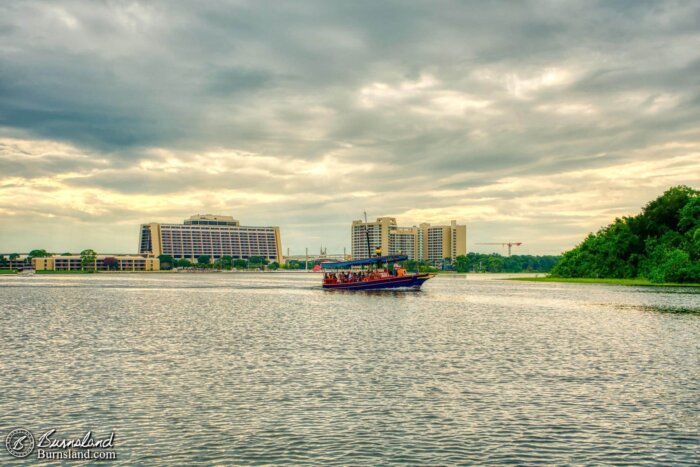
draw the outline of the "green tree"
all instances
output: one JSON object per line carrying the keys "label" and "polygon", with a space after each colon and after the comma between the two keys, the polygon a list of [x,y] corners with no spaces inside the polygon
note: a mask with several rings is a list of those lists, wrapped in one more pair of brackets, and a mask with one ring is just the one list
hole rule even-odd
{"label": "green tree", "polygon": [[226,270],[230,270],[232,267],[233,262],[233,258],[232,257],[228,255],[223,255],[219,260],[219,267]]}
{"label": "green tree", "polygon": [[533,272],[549,272],[561,257],[557,256],[548,256],[514,255],[509,257],[505,257],[495,253],[489,254],[476,253],[472,252],[465,255],[457,256],[453,264],[454,268],[457,272],[485,272],[504,273]]}
{"label": "green tree", "polygon": [[668,282],[684,282],[688,273],[688,269],[691,265],[689,256],[686,252],[676,248],[668,248],[662,244],[657,244],[651,253],[647,261],[645,261],[642,269],[644,276],[653,282],[659,283]]}
{"label": "green tree", "polygon": [[212,258],[208,255],[199,255],[197,259],[197,261],[198,265],[206,267],[210,265],[211,259]]}
{"label": "green tree", "polygon": [[684,234],[700,228],[700,196],[696,197],[691,197],[681,210],[679,216],[679,221],[678,223],[679,231]]}
{"label": "green tree", "polygon": [[14,261],[19,258],[20,255],[17,253],[13,253],[9,255],[9,259],[10,261]]}
{"label": "green tree", "polygon": [[172,256],[163,254],[158,256],[158,258],[160,262],[160,269],[165,270],[169,270],[173,268],[176,263],[176,261]]}
{"label": "green tree", "polygon": [[700,269],[700,196],[690,199],[681,211],[679,222],[679,230],[683,235],[683,249],[688,253],[690,260],[695,264],[696,269]]}
{"label": "green tree", "polygon": [[261,256],[252,256],[247,259],[251,268],[260,268],[267,264],[268,264],[268,260],[265,258]]}
{"label": "green tree", "polygon": [[463,273],[471,271],[470,270],[470,263],[469,258],[465,255],[460,255],[455,258],[454,266],[456,271],[459,272]]}
{"label": "green tree", "polygon": [[239,269],[246,269],[248,266],[248,262],[244,259],[235,259],[232,264],[234,268]]}
{"label": "green tree", "polygon": [[662,195],[645,206],[640,214],[615,220],[612,224],[588,235],[583,242],[564,254],[552,271],[552,275],[560,277],[627,278],[645,277],[654,282],[693,282],[699,280],[697,271],[700,258],[700,192],[685,186],[678,186],[669,189]]}
{"label": "green tree", "polygon": [[438,268],[433,266],[427,261],[420,261],[418,264],[418,272],[423,273],[433,272],[437,272]]}
{"label": "green tree", "polygon": [[31,251],[30,251],[28,255],[27,256],[29,259],[34,258],[47,257],[52,255],[45,250],[43,249],[36,249]]}
{"label": "green tree", "polygon": [[193,265],[189,260],[182,258],[184,259],[181,259],[177,260],[175,264],[179,267],[185,268],[192,267]]}
{"label": "green tree", "polygon": [[96,269],[96,259],[97,255],[95,251],[91,249],[87,249],[80,252],[82,270],[85,270],[86,266],[90,266],[94,269]]}
{"label": "green tree", "polygon": [[641,215],[634,220],[634,224],[640,235],[647,237],[659,237],[669,231],[678,231],[682,211],[691,199],[698,197],[699,192],[687,186],[677,186],[669,189],[663,195],[652,201],[645,206]]}

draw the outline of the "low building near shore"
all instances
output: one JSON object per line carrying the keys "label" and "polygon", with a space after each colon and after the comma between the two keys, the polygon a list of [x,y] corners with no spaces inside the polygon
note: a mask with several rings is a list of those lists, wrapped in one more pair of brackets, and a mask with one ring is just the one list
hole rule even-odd
{"label": "low building near shore", "polygon": [[48,270],[53,271],[89,270],[106,271],[110,270],[121,271],[160,271],[160,262],[158,258],[142,255],[97,255],[94,263],[87,265],[83,265],[81,255],[76,255],[64,256],[55,255],[47,257],[32,258],[32,263],[36,271]]}
{"label": "low building near shore", "polygon": [[21,271],[29,266],[29,263],[26,258],[18,258],[12,260],[6,259],[1,265],[0,269],[19,270]]}

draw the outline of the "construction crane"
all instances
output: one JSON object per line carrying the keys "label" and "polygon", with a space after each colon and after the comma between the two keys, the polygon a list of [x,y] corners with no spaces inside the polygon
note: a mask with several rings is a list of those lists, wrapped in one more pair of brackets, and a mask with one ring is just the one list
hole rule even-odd
{"label": "construction crane", "polygon": [[508,247],[508,256],[511,256],[511,250],[512,246],[520,246],[524,243],[520,242],[505,242],[501,243],[476,243],[479,245],[499,245],[503,246],[507,245]]}

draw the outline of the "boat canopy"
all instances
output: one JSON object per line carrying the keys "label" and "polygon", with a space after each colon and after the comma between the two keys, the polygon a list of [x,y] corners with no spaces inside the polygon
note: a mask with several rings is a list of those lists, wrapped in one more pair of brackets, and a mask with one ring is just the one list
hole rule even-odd
{"label": "boat canopy", "polygon": [[382,256],[351,261],[341,262],[329,262],[321,263],[321,267],[325,269],[348,269],[354,266],[368,265],[383,262],[395,262],[404,261],[409,258],[405,255],[390,255],[386,256]]}

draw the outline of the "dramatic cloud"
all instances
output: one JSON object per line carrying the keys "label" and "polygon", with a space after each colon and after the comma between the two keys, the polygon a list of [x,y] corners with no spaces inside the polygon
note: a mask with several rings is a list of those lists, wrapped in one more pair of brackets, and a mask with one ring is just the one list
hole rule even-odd
{"label": "dramatic cloud", "polygon": [[700,185],[700,5],[690,2],[325,2],[100,2],[3,1],[0,9],[0,252],[45,248],[60,251],[92,247],[100,251],[133,252],[140,222],[179,221],[194,213],[229,213],[249,225],[281,225],[284,247],[296,252],[325,246],[337,253],[349,244],[350,222],[366,210],[370,216],[395,215],[403,223],[466,221],[470,250],[485,251],[477,242],[523,241],[522,253],[559,253],[617,216],[631,214],[672,184]]}

